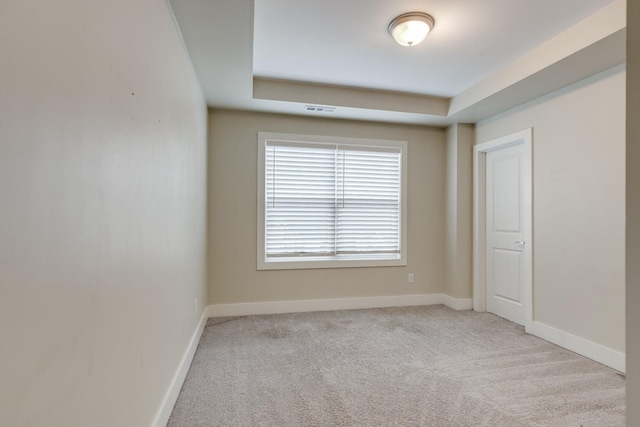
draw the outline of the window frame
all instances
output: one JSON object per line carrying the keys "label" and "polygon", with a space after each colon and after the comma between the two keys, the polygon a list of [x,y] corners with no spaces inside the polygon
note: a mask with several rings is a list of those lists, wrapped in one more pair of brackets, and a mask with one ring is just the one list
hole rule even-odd
{"label": "window frame", "polygon": [[[407,169],[408,141],[371,139],[361,138],[309,135],[266,132],[258,132],[257,212],[257,270],[277,270],[300,269],[376,267],[407,266],[407,201],[408,173]],[[336,145],[347,145],[376,148],[385,147],[399,148],[401,152],[400,207],[400,253],[398,257],[382,259],[381,255],[360,256],[356,258],[350,255],[340,255],[329,258],[325,257],[278,257],[270,260],[266,259],[265,235],[266,231],[265,217],[266,211],[265,203],[266,191],[265,187],[266,177],[265,159],[266,155],[266,145],[268,141]]]}

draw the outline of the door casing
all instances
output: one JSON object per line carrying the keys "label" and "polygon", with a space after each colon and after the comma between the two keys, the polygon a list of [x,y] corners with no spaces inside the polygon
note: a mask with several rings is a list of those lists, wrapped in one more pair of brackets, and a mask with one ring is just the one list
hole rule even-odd
{"label": "door casing", "polygon": [[[479,312],[486,312],[486,306],[486,177],[486,153],[519,144],[523,144],[523,161],[528,163],[529,177],[529,183],[532,184],[532,128],[518,132],[483,143],[475,145],[473,149],[473,310]],[[532,237],[533,221],[532,200],[533,190],[530,184],[528,194],[528,205],[530,223],[525,234],[525,240],[529,246],[528,257],[528,263],[531,267],[530,271],[525,280],[524,289],[524,321],[526,330],[533,323],[533,241]]]}

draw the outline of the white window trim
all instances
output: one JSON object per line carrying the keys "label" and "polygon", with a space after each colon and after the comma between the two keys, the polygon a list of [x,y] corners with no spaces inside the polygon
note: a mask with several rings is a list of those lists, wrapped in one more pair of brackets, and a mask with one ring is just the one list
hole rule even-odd
{"label": "white window trim", "polygon": [[[407,171],[408,143],[404,141],[355,138],[291,134],[264,132],[258,132],[258,139],[257,222],[257,270],[266,270],[308,269],[329,268],[374,267],[407,266],[407,198],[408,176]],[[277,260],[266,260],[265,253],[265,150],[268,140],[336,144],[348,144],[375,147],[397,147],[401,149],[401,208],[400,257],[396,259],[377,259],[375,255],[368,258],[339,260],[335,258],[331,260],[310,258],[298,259],[289,258]]]}

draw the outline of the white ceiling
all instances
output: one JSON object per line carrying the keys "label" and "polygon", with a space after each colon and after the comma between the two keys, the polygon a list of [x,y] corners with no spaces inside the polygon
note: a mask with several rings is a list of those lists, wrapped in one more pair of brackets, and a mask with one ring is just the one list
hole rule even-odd
{"label": "white ceiling", "polygon": [[[271,78],[388,90],[451,97],[461,92],[530,50],[577,23],[614,0],[333,0],[255,0],[253,70],[255,76]],[[435,18],[435,28],[421,45],[410,48],[398,46],[387,32],[388,23],[399,14],[418,10],[430,14]]]}
{"label": "white ceiling", "polygon": [[[319,113],[331,117],[444,126],[457,121],[476,121],[535,98],[625,61],[624,33],[626,22],[626,0],[170,0],[172,7],[208,104],[213,107],[308,115],[305,104],[337,106],[333,113]],[[408,49],[397,45],[387,33],[387,25],[395,16],[410,11],[429,12],[436,20],[435,28],[422,44]]]}

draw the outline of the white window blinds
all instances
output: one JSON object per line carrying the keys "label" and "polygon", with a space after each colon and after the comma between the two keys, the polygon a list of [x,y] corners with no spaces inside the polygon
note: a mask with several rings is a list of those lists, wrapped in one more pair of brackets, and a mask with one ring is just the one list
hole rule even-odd
{"label": "white window blinds", "polygon": [[329,257],[349,259],[367,258],[399,259],[401,250],[401,214],[402,152],[399,147],[372,147],[344,144],[299,143],[284,141],[267,141],[265,148],[265,256],[267,260],[282,257]]}

